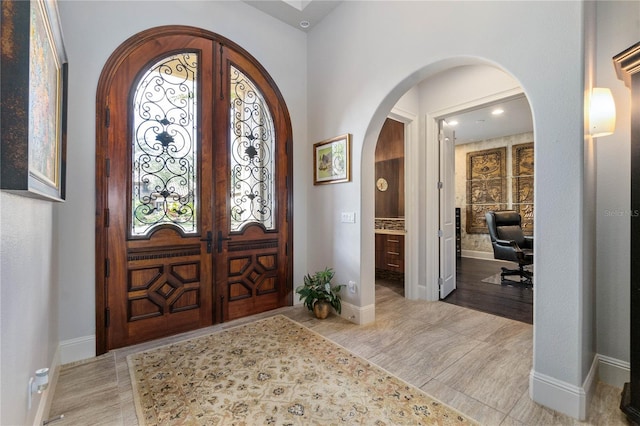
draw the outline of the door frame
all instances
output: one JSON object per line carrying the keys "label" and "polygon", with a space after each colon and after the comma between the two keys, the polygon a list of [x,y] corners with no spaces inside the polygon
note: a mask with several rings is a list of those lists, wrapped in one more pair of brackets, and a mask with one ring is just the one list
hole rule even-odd
{"label": "door frame", "polygon": [[[521,87],[517,87],[446,108],[425,114],[426,168],[426,199],[431,200],[439,200],[437,185],[440,168],[456,167],[454,164],[441,164],[438,149],[439,120],[451,115],[457,114],[486,104],[521,95],[526,95]],[[427,203],[425,214],[426,218],[426,225],[424,235],[426,243],[426,301],[439,301],[439,268],[441,255],[439,246],[438,229],[438,222],[440,207],[440,202],[436,203]]]}
{"label": "door frame", "polygon": [[407,156],[407,151],[416,149],[418,144],[418,123],[417,116],[410,112],[394,107],[387,117],[404,124],[404,160],[405,164],[404,171],[405,193],[405,248],[404,270],[405,281],[404,285],[406,298],[415,300],[419,299],[418,282],[418,257],[419,237],[417,232],[418,226],[418,206],[417,202],[418,196],[419,182],[417,174],[419,169],[417,156]]}
{"label": "door frame", "polygon": [[[262,65],[248,52],[234,42],[213,32],[195,27],[179,25],[169,25],[147,29],[135,34],[118,46],[106,61],[100,76],[96,92],[96,144],[95,183],[96,187],[95,234],[95,298],[96,356],[107,352],[107,330],[109,323],[107,300],[107,281],[108,265],[106,261],[107,251],[108,197],[108,184],[109,162],[107,155],[109,113],[106,105],[99,101],[107,98],[115,72],[126,57],[139,46],[161,36],[182,35],[211,39],[236,51],[254,64],[273,89],[277,97],[279,106],[283,109],[286,131],[284,144],[288,155],[287,174],[287,199],[281,201],[287,212],[287,239],[288,255],[286,284],[287,288],[286,304],[291,305],[293,301],[293,164],[293,145],[291,120],[284,98],[274,80]],[[215,286],[215,280],[210,285]]]}

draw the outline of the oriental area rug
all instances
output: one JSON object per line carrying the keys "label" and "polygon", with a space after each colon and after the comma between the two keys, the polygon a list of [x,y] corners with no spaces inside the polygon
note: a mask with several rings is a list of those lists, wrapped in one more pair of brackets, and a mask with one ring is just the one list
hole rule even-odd
{"label": "oriental area rug", "polygon": [[207,335],[127,356],[139,425],[321,425],[344,424],[383,425],[466,425],[476,423],[418,389],[287,317],[279,315]]}

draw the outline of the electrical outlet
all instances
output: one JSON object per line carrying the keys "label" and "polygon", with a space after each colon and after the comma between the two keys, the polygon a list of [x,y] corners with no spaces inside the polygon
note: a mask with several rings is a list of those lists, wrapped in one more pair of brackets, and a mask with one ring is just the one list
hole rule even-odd
{"label": "electrical outlet", "polygon": [[356,283],[355,281],[349,281],[348,284],[348,289],[350,293],[354,294],[357,292]]}

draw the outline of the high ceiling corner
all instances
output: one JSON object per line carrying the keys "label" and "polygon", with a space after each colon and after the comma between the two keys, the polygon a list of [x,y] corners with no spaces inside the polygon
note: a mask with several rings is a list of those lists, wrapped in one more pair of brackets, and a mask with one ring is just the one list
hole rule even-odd
{"label": "high ceiling corner", "polygon": [[241,0],[247,4],[266,13],[271,16],[303,32],[307,32],[326,17],[329,13],[339,5],[344,0]]}

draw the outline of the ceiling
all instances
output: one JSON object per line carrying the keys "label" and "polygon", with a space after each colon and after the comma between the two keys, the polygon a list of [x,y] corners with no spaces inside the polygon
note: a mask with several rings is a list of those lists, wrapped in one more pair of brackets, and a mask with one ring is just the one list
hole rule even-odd
{"label": "ceiling", "polygon": [[[317,24],[344,0],[242,0],[247,4],[256,8],[284,22],[301,31],[307,32]],[[308,26],[300,26],[303,21],[308,23]]]}
{"label": "ceiling", "polygon": [[[522,95],[517,97],[496,102],[445,117],[448,122],[455,120],[459,122],[454,128],[457,145],[533,131],[532,116],[526,96]],[[305,33],[315,26],[333,10],[345,0],[241,0],[245,3],[260,10],[277,19]],[[496,116],[490,113],[498,107],[504,110],[504,114]],[[299,24],[304,21],[308,22],[308,26],[304,27]]]}
{"label": "ceiling", "polygon": [[[457,145],[533,131],[533,123],[532,116],[528,101],[524,95],[487,104],[475,109],[446,116],[444,120],[450,123],[455,120],[459,123],[453,126]],[[498,108],[503,109],[503,114],[493,116],[492,111]]]}

